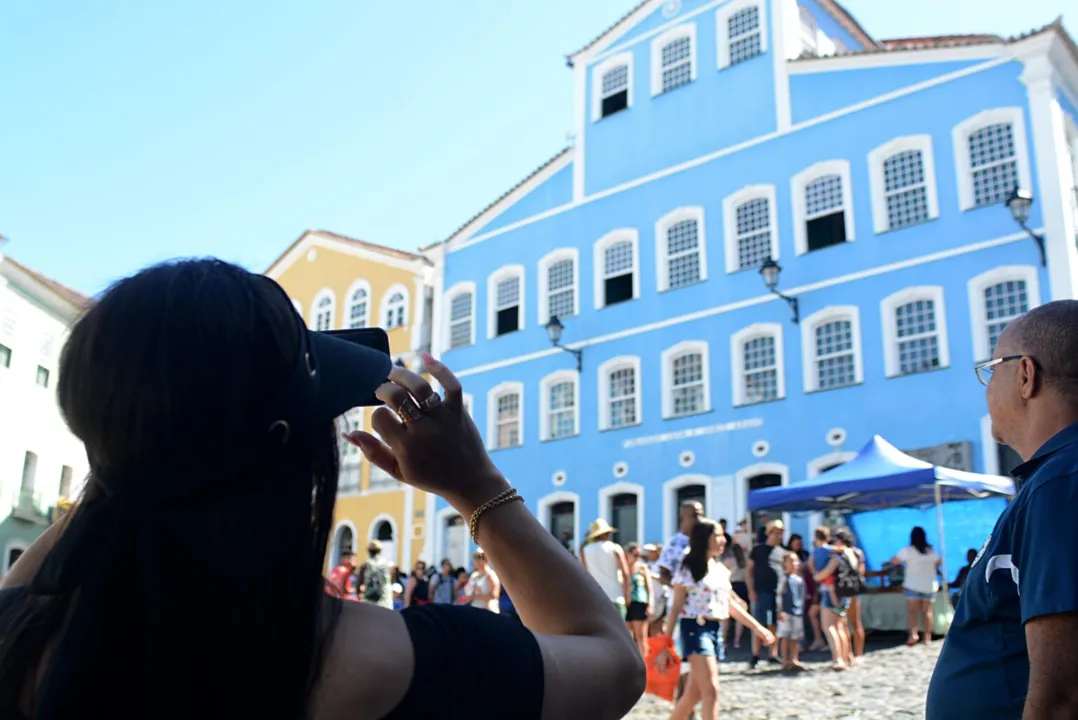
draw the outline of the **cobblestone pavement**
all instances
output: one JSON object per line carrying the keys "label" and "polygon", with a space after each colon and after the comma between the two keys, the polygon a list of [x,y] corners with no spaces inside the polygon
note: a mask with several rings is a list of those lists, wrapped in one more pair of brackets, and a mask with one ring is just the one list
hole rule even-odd
{"label": "cobblestone pavement", "polygon": [[[761,663],[756,671],[748,671],[746,649],[735,650],[721,666],[719,717],[740,720],[884,720],[915,720],[924,718],[924,703],[929,680],[943,640],[938,640],[930,646],[904,647],[902,636],[890,635],[884,638],[870,638],[865,656],[859,666],[841,673],[830,671],[830,654],[801,654],[810,671],[787,675],[775,666]],[[646,695],[628,716],[628,720],[666,720],[673,705],[653,696]]]}

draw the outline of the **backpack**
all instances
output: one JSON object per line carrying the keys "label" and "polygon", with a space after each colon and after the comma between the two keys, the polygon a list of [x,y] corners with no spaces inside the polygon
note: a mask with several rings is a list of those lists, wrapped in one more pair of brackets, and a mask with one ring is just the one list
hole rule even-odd
{"label": "backpack", "polygon": [[850,562],[844,553],[838,553],[836,557],[838,565],[835,575],[835,593],[840,598],[851,598],[864,593],[867,589],[863,579],[858,571]]}
{"label": "backpack", "polygon": [[364,571],[364,580],[365,584],[364,595],[364,600],[371,603],[377,603],[382,601],[385,591],[385,584],[387,571],[384,566],[368,561],[365,566]]}

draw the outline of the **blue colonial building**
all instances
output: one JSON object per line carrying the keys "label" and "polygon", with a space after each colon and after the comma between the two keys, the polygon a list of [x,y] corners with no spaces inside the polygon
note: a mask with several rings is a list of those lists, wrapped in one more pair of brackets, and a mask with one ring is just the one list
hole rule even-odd
{"label": "blue colonial building", "polygon": [[[1058,23],[1010,40],[989,35],[876,41],[834,0],[647,0],[568,59],[576,96],[573,143],[429,251],[437,266],[434,349],[463,379],[471,412],[497,463],[552,532],[576,546],[591,520],[603,515],[620,529],[619,541],[659,541],[674,532],[678,502],[698,497],[715,518],[745,518],[747,492],[753,488],[800,482],[850,458],[876,432],[901,448],[938,462],[990,473],[1006,471],[1013,458],[993,441],[984,398],[971,366],[989,355],[1007,321],[1044,300],[1078,296],[1074,167],[1078,148],[1078,48]],[[1016,222],[1004,201],[1016,187],[1033,193],[1027,226],[1044,239],[1045,265],[1037,243]],[[433,545],[437,556],[456,518],[451,507],[436,506]],[[547,327],[554,315],[562,326],[561,347],[553,347]],[[794,530],[807,530],[810,519],[792,518]]]}

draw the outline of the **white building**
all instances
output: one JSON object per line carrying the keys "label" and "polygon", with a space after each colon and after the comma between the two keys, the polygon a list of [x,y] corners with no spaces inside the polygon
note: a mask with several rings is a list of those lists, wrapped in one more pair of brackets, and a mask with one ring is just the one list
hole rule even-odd
{"label": "white building", "polygon": [[0,549],[0,573],[6,573],[11,564],[48,525],[59,498],[76,496],[89,470],[83,444],[70,433],[61,416],[57,402],[56,389],[60,353],[70,326],[88,302],[87,298],[0,254]]}

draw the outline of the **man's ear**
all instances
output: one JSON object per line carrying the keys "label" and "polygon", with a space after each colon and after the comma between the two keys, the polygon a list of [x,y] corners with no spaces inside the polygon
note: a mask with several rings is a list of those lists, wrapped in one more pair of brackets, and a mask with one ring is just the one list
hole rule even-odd
{"label": "man's ear", "polygon": [[1018,375],[1017,379],[1020,394],[1024,400],[1028,400],[1035,396],[1043,386],[1043,373],[1031,357],[1023,356],[1019,361]]}

